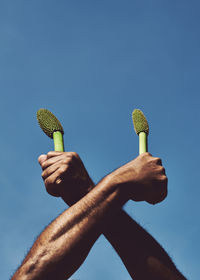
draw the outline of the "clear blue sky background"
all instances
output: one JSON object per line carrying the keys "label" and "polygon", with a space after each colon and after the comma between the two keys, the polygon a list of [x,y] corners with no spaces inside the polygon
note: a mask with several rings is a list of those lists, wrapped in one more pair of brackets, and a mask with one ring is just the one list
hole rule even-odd
{"label": "clear blue sky background", "polygon": [[[153,155],[161,157],[169,178],[169,194],[164,202],[156,206],[130,201],[125,208],[127,212],[151,233],[163,246],[186,277],[195,280],[199,279],[200,244],[199,240],[200,232],[199,214],[200,210],[199,163],[199,149],[200,65],[200,15],[200,1],[177,0],[163,1],[104,0],[98,1],[90,0],[30,1],[0,0],[0,109],[1,129],[0,184],[1,188],[0,209],[1,230],[0,235],[0,271],[1,279],[8,279],[20,263],[36,237],[50,221],[66,208],[61,200],[50,196],[46,193],[40,176],[41,171],[36,159],[39,155],[53,149],[53,143],[40,129],[36,120],[36,113],[39,108],[48,108],[61,120],[65,130],[65,145],[67,150],[78,152],[95,182],[112,170],[137,156],[138,152],[138,139],[133,130],[131,115],[133,108],[140,108],[146,115],[150,125],[149,150]],[[108,279],[125,280],[131,279],[118,257],[107,241],[102,236],[96,243],[85,262],[72,278],[80,280]]]}

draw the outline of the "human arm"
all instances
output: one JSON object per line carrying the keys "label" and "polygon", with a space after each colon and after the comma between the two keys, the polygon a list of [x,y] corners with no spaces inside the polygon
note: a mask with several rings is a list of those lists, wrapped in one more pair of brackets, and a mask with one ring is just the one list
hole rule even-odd
{"label": "human arm", "polygon": [[114,248],[119,255],[128,271],[132,279],[141,280],[147,279],[150,280],[186,280],[186,278],[179,272],[174,264],[166,252],[156,240],[124,211],[120,210],[112,219],[111,223],[107,223],[103,230],[104,235]]}
{"label": "human arm", "polygon": [[[103,180],[86,195],[76,203],[66,210],[47,227],[41,234],[36,241],[20,267],[14,275],[12,280],[35,280],[56,279],[61,280],[66,279],[72,275],[82,263],[86,257],[90,249],[98,237],[102,233],[102,229],[107,221],[111,219],[114,214],[118,212],[126,201],[130,199],[137,200],[147,200],[152,199],[153,202],[163,199],[163,194],[166,189],[166,184],[163,184],[162,173],[161,169],[154,164],[149,164],[150,160],[148,156],[144,156],[136,159],[121,167],[105,177]],[[156,183],[158,188],[156,193],[153,187],[153,183]],[[141,169],[146,169],[145,174],[141,173]]]}
{"label": "human arm", "polygon": [[[185,279],[178,271],[168,255],[155,239],[142,228],[122,210],[119,210],[117,214],[102,228],[102,232],[118,253],[132,278],[137,279],[143,279],[152,277],[152,279]],[[94,187],[94,186],[82,162],[76,153],[63,153],[59,161],[59,153],[51,152],[48,155],[41,158],[40,162],[45,161],[43,168],[44,168],[43,177],[47,190],[50,194],[59,195],[56,191],[60,190],[62,199],[68,204],[73,205],[72,193],[75,200],[84,195]],[[61,184],[56,185],[56,179],[61,177],[62,180]],[[55,162],[61,169],[55,172],[56,164],[54,167]],[[161,161],[155,158],[156,163],[161,165]],[[52,177],[48,176],[52,173]],[[49,177],[49,181],[45,180]],[[81,190],[79,186],[83,186]],[[163,177],[164,180],[167,179]]]}
{"label": "human arm", "polygon": [[123,204],[125,202],[119,188],[114,187],[110,182],[109,178],[105,178],[102,182],[97,185],[91,192],[78,202],[66,210],[49,225],[41,234],[33,246],[23,262],[21,267],[11,279],[30,280],[35,279],[40,280],[49,279],[66,279],[72,275],[85,259],[91,247],[98,237],[101,232],[101,225],[110,214],[120,208]]}

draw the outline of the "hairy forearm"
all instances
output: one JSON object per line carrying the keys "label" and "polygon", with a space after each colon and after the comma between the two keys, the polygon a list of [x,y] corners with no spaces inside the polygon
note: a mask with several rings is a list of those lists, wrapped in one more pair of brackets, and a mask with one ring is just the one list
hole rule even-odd
{"label": "hairy forearm", "polygon": [[[77,228],[71,221],[66,219],[66,215],[64,213],[63,228],[61,233],[56,232],[54,240],[61,242],[61,247],[69,245],[77,248],[81,248],[81,253],[73,248],[67,248],[63,251],[67,253],[66,257],[61,254],[58,254],[59,259],[63,260],[61,267],[65,264],[69,266],[67,273],[75,270],[84,259],[92,245],[100,234],[104,232],[124,262],[130,274],[134,276],[132,268],[135,266],[135,255],[132,261],[132,252],[131,247],[134,248],[135,244],[134,236],[138,229],[132,226],[130,222],[121,215],[117,216],[116,209],[120,209],[119,197],[116,189],[108,188],[95,187],[91,192],[81,199],[90,188],[91,182],[87,182],[88,174],[84,171],[84,167],[77,154],[71,153],[57,154],[59,153],[51,152],[45,156],[38,158],[43,170],[42,177],[44,181],[46,189],[49,194],[62,197],[66,203],[72,204],[80,199],[81,200],[69,209],[74,209],[73,213],[76,213],[75,206],[83,207],[81,213],[87,213],[87,215],[80,216],[77,211],[76,222]],[[113,172],[116,184],[126,186],[126,192],[130,199],[137,201],[146,201],[152,204],[162,201],[167,196],[167,179],[164,168],[161,165],[161,159],[152,157],[149,153],[145,153],[117,169]],[[141,256],[145,255],[152,256],[152,253],[147,252],[144,246],[143,238],[136,238],[140,248],[135,250],[137,256],[141,250]],[[150,268],[159,267],[153,258],[149,258]],[[77,260],[74,262],[78,264],[75,269],[73,262],[66,258],[71,255],[72,259],[77,254]],[[142,256],[141,264],[145,265],[144,269],[146,269],[146,260]],[[110,228],[106,227],[105,221],[110,220]],[[100,190],[101,195],[96,193],[96,189]],[[50,253],[57,257],[57,252]],[[62,236],[65,240],[62,245]],[[85,209],[85,204],[82,205],[83,201],[87,206]],[[116,220],[112,217],[116,215]],[[72,228],[67,226],[72,224]],[[51,243],[51,238],[47,245]],[[74,171],[71,177],[69,175]],[[71,241],[66,243],[67,240]]]}
{"label": "hairy forearm", "polygon": [[132,278],[140,280],[146,279],[173,280],[181,280],[185,279],[178,271],[173,263],[170,258],[164,250],[153,237],[149,234],[132,219],[121,209],[104,227],[104,235],[116,250],[123,262]]}
{"label": "hairy forearm", "polygon": [[[116,213],[109,219],[108,223],[105,223],[102,229],[102,232],[107,239],[109,241],[120,257],[132,278],[140,280],[148,279],[171,280],[182,280],[186,279],[178,270],[168,255],[159,243],[145,230],[137,223],[122,209],[121,209]],[[88,190],[89,191],[95,186],[94,182],[90,178],[90,182]]]}
{"label": "hairy forearm", "polygon": [[[182,280],[185,279],[176,268],[174,264],[168,255],[165,251],[155,239],[129,216],[126,212],[121,209],[111,217],[108,222],[104,224],[102,228],[102,232],[107,239],[111,244],[118,254],[126,267],[129,273],[132,278],[140,280],[147,279],[171,280],[178,279]],[[89,191],[94,188],[95,185],[90,178],[90,182],[88,190]]]}
{"label": "hairy forearm", "polygon": [[38,238],[20,267],[11,280],[37,280],[66,279],[72,275],[85,259],[91,247],[102,232],[102,228],[106,221],[111,216],[122,207],[126,200],[122,194],[120,188],[111,183],[110,177],[108,176],[99,183],[94,189],[78,202],[65,211],[48,226]]}
{"label": "hairy forearm", "polygon": [[[126,267],[129,273],[132,278],[140,280],[147,279],[171,280],[178,279],[182,280],[185,279],[176,268],[174,264],[168,255],[165,251],[155,239],[129,216],[126,212],[121,209],[111,217],[108,222],[104,224],[102,228],[102,232],[107,239],[111,244],[118,254]],[[96,185],[90,180],[88,191],[90,191]]]}

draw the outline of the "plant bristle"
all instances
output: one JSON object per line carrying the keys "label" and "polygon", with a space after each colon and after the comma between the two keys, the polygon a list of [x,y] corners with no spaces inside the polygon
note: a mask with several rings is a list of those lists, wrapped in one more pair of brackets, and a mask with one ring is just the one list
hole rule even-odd
{"label": "plant bristle", "polygon": [[149,126],[147,121],[146,118],[141,110],[137,109],[135,109],[132,114],[132,118],[134,126],[135,132],[139,135],[140,132],[145,132],[148,136],[149,132]]}
{"label": "plant bristle", "polygon": [[37,119],[40,126],[43,131],[48,137],[53,138],[53,133],[56,131],[60,131],[63,135],[64,133],[64,131],[62,126],[58,119],[48,110],[46,109],[39,109],[37,112]]}

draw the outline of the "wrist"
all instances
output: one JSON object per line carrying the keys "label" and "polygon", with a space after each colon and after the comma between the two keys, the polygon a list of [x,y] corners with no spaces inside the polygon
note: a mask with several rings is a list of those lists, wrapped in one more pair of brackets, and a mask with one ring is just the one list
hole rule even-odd
{"label": "wrist", "polygon": [[127,202],[130,199],[136,201],[142,201],[144,200],[144,196],[145,190],[143,186],[138,180],[138,178],[137,169],[136,169],[132,167],[130,171],[128,173],[127,170],[126,166],[122,166],[121,168],[117,169],[109,175],[113,185],[114,183],[121,191]]}
{"label": "wrist", "polygon": [[[71,206],[76,203],[82,198],[90,192],[95,186],[91,178],[88,176],[89,177],[84,180],[76,181],[76,184],[74,190],[69,193],[70,192],[66,192],[68,186],[67,185],[62,189],[64,190],[62,194],[61,193],[61,197],[65,202],[67,204],[70,206]],[[77,185],[77,189],[76,187]]]}
{"label": "wrist", "polygon": [[124,205],[130,198],[128,184],[122,182],[118,176],[115,172],[115,171],[107,175],[104,179],[105,179],[107,184],[109,185],[110,189],[114,189],[120,196]]}

